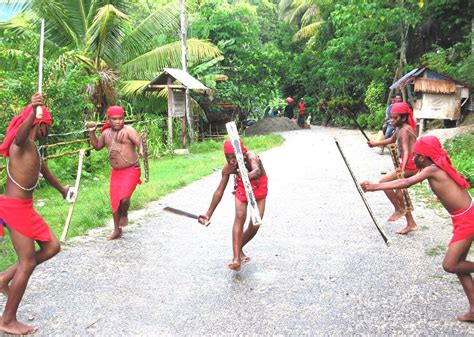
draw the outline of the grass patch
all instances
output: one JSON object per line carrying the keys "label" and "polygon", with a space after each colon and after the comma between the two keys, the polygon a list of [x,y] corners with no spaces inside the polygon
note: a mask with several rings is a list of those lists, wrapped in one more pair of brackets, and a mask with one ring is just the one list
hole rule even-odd
{"label": "grass patch", "polygon": [[[225,159],[222,149],[222,142],[206,141],[206,142],[191,144],[190,149],[191,154],[187,156],[167,156],[154,160],[150,160],[150,181],[139,186],[132,197],[131,210],[142,208],[147,203],[163,196],[192,182],[210,174],[224,165]],[[112,218],[109,200],[109,183],[110,167],[108,163],[107,152],[104,150],[99,152],[92,151],[89,157],[85,158],[83,174],[68,237],[83,235],[90,229],[102,226]],[[38,213],[43,217],[58,238],[61,234],[68,211],[69,206],[57,191],[42,181],[41,186],[35,193],[35,207]],[[281,145],[285,139],[278,135],[268,135],[243,138],[246,147],[257,153]],[[16,255],[9,239],[0,242],[0,270],[4,270],[9,265],[16,261]],[[51,161],[48,165],[53,173],[61,178],[61,183],[73,185],[75,177],[70,174],[71,170]],[[71,162],[71,165],[77,165],[77,157],[75,162]]]}
{"label": "grass patch", "polygon": [[439,244],[425,250],[425,254],[432,257],[441,255],[445,254],[447,247],[445,244]]}

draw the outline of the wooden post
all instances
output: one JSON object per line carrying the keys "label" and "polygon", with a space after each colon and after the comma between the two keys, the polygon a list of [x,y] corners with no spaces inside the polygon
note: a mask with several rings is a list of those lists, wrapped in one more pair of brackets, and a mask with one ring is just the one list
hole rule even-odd
{"label": "wooden post", "polygon": [[[172,88],[168,86],[167,93],[168,91],[168,146],[172,148],[173,138],[173,129],[172,131],[173,126],[172,119],[173,99],[173,93]],[[172,80],[170,75],[167,79],[167,84],[170,85],[172,84]]]}
{"label": "wooden post", "polygon": [[181,117],[182,124],[181,139],[182,149],[186,149],[187,142],[186,133],[186,116],[182,116],[184,117]]}

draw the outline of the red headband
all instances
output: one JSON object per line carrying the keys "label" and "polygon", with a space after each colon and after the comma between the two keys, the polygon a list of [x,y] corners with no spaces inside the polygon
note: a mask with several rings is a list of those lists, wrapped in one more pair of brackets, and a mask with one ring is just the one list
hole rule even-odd
{"label": "red headband", "polygon": [[416,131],[416,122],[413,116],[413,112],[407,104],[403,102],[398,102],[393,104],[390,111],[395,113],[402,114],[407,114],[408,116],[407,123],[412,127],[413,131],[417,132]]}
{"label": "red headband", "polygon": [[[119,106],[110,106],[107,111],[107,116],[108,118],[116,116],[119,117],[124,117],[125,115],[123,107]],[[110,123],[108,119],[107,119],[100,131],[102,133],[108,128],[110,128]]]}
{"label": "red headband", "polygon": [[[10,146],[14,140],[19,129],[22,124],[29,116],[33,109],[32,105],[28,104],[23,110],[21,114],[16,116],[12,118],[7,129],[5,137],[2,144],[0,146],[0,153],[6,158],[9,154],[9,150]],[[52,125],[52,119],[50,114],[46,107],[42,105],[43,116],[40,119],[36,118],[33,123],[33,126],[42,122],[50,126]]]}
{"label": "red headband", "polygon": [[[224,153],[227,154],[235,154],[235,151],[233,146],[230,140],[226,140],[224,143]],[[240,140],[240,146],[243,154],[244,154],[248,151],[247,150],[243,143],[241,139]]]}
{"label": "red headband", "polygon": [[471,188],[469,184],[466,180],[452,165],[451,161],[447,152],[443,149],[441,144],[438,139],[434,136],[425,136],[418,139],[414,146],[414,152],[420,155],[430,158],[436,165],[447,173],[457,184],[463,188],[467,189]]}

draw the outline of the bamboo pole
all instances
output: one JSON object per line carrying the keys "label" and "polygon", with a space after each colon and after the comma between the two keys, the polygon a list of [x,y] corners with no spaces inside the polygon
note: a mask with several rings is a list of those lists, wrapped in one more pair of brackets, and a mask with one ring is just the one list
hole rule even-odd
{"label": "bamboo pole", "polygon": [[93,147],[88,147],[90,148],[81,149],[77,150],[67,151],[63,153],[49,156],[43,158],[43,160],[51,160],[49,159],[59,158],[67,155],[74,154],[78,153],[83,150],[85,151],[89,151],[93,149]]}
{"label": "bamboo pole", "polygon": [[61,241],[64,242],[66,238],[73,212],[75,203],[76,199],[77,201],[77,196],[78,192],[82,169],[83,162],[83,158],[85,153],[85,149],[81,149],[79,153],[79,158],[78,167],[75,184],[74,188],[74,192],[75,194],[70,204],[68,213],[63,231],[61,237]]}

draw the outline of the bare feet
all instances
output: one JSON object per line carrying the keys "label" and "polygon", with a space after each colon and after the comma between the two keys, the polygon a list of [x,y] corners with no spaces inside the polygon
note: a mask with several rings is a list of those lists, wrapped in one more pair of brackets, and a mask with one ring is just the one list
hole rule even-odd
{"label": "bare feet", "polygon": [[459,321],[466,322],[474,322],[474,312],[467,312],[466,314],[458,316],[455,319]]}
{"label": "bare feet", "polygon": [[3,332],[8,334],[17,335],[24,335],[36,333],[39,329],[35,327],[28,326],[17,321],[16,320],[12,322],[7,324],[3,323],[3,321],[0,317],[0,332]]}
{"label": "bare feet", "polygon": [[121,216],[119,220],[119,227],[122,228],[128,226],[128,216]]}
{"label": "bare feet", "polygon": [[241,263],[238,261],[232,260],[234,261],[231,261],[228,265],[229,269],[236,271],[239,271],[241,267]]}
{"label": "bare feet", "polygon": [[120,230],[114,230],[111,235],[107,237],[107,240],[114,240],[120,238],[122,235],[122,229],[118,229]]}
{"label": "bare feet", "polygon": [[415,231],[419,228],[416,226],[407,226],[401,229],[396,232],[398,234],[405,235],[409,233],[410,232]]}
{"label": "bare feet", "polygon": [[387,220],[388,222],[392,222],[397,220],[402,217],[406,215],[406,211],[405,210],[401,211],[400,210],[396,210]]}

